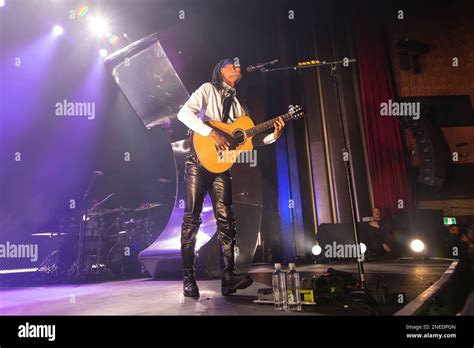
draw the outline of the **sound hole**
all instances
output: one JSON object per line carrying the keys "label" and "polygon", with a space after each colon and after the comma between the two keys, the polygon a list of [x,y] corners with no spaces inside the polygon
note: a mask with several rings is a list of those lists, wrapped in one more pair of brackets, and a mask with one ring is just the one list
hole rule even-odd
{"label": "sound hole", "polygon": [[245,140],[245,134],[243,130],[237,129],[239,130],[234,131],[233,135],[232,133],[234,139],[239,145],[243,143]]}

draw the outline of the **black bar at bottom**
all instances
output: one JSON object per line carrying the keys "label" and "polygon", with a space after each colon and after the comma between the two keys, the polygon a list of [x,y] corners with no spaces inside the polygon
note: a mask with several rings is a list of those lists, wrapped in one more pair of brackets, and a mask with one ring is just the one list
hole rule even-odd
{"label": "black bar at bottom", "polygon": [[[293,347],[296,343],[322,344],[421,344],[432,345],[442,344],[451,346],[460,345],[472,347],[474,322],[473,317],[388,317],[372,316],[364,317],[342,316],[337,317],[319,316],[212,316],[207,317],[195,316],[72,316],[63,317],[21,316],[0,317],[0,347],[5,348],[13,346],[63,345],[102,344],[129,344],[135,347],[145,344],[209,344],[267,344],[272,343],[289,344]],[[48,338],[18,337],[22,324],[24,329],[33,325],[55,325],[55,340],[50,342]]]}

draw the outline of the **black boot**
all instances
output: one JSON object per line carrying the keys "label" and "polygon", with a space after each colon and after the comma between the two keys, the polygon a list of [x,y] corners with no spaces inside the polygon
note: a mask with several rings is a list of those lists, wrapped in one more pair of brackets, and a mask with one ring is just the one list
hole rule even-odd
{"label": "black boot", "polygon": [[195,277],[195,273],[193,269],[184,269],[183,274],[184,278],[183,285],[183,295],[186,297],[198,297],[200,296],[199,291],[199,289],[196,283]]}
{"label": "black boot", "polygon": [[221,280],[221,290],[223,296],[227,296],[237,291],[237,289],[244,289],[251,285],[253,281],[249,274],[234,274],[235,267],[234,250],[234,245],[232,244],[230,245],[225,245],[221,247],[222,256],[223,260],[224,268]]}
{"label": "black boot", "polygon": [[183,265],[183,292],[184,296],[189,297],[199,297],[199,291],[198,287],[196,283],[195,275],[194,262],[195,257],[194,250],[194,245],[193,244],[189,245],[182,245],[181,250]]}

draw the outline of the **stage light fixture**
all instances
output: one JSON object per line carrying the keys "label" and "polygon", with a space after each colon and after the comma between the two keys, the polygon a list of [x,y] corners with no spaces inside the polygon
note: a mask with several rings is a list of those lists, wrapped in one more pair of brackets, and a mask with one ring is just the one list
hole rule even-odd
{"label": "stage light fixture", "polygon": [[12,269],[0,270],[0,274],[10,274],[25,273],[36,272],[38,271],[38,267],[34,268],[30,268]]}
{"label": "stage light fixture", "polygon": [[101,57],[106,57],[108,53],[107,50],[102,48],[102,49],[99,50],[99,53]]}
{"label": "stage light fixture", "polygon": [[420,253],[425,249],[425,245],[424,244],[421,240],[417,239],[410,241],[410,247],[412,251],[416,253]]}
{"label": "stage light fixture", "polygon": [[108,24],[104,17],[99,16],[95,16],[93,17],[89,17],[89,27],[92,32],[98,36],[109,36],[110,34],[109,30],[108,29]]}
{"label": "stage light fixture", "polygon": [[317,256],[321,254],[322,250],[322,248],[317,244],[313,246],[311,250],[313,255]]}
{"label": "stage light fixture", "polygon": [[64,31],[63,27],[59,25],[55,25],[53,28],[53,34],[57,36],[58,36],[62,35]]}
{"label": "stage light fixture", "polygon": [[5,5],[5,0],[0,0],[0,7],[4,7]]}

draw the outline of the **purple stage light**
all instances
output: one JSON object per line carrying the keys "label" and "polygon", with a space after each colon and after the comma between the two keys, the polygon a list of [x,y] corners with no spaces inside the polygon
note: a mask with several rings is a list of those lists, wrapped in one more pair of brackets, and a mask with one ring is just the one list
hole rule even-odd
{"label": "purple stage light", "polygon": [[59,25],[55,25],[53,28],[53,34],[57,36],[58,36],[62,35],[64,31],[63,27]]}
{"label": "purple stage light", "polygon": [[99,53],[101,57],[106,57],[108,53],[107,50],[102,48],[103,49],[100,49]]}

